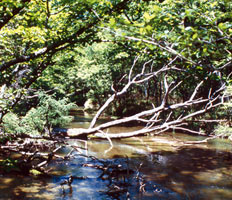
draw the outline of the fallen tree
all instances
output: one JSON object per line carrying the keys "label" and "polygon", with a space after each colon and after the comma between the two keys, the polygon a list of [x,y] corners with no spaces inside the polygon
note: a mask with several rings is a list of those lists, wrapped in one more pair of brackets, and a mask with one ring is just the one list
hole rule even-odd
{"label": "fallen tree", "polygon": [[[201,116],[223,104],[227,97],[224,93],[226,83],[231,77],[231,51],[230,47],[231,41],[229,25],[230,19],[226,14],[231,6],[225,2],[218,5],[210,2],[204,2],[200,4],[190,4],[164,2],[162,5],[151,1],[151,7],[141,6],[143,1],[138,1],[133,5],[131,1],[125,0],[120,2],[116,1],[114,5],[108,4],[101,4],[101,1],[90,1],[70,2],[62,1],[56,5],[56,1],[47,1],[46,6],[32,1],[23,0],[13,3],[6,14],[5,10],[8,6],[3,6],[1,15],[3,19],[0,24],[1,36],[1,60],[0,69],[1,73],[0,110],[0,123],[5,115],[13,109],[17,110],[20,103],[25,107],[23,101],[27,101],[34,96],[32,84],[43,75],[44,71],[57,62],[55,58],[60,53],[67,56],[74,47],[95,42],[121,42],[125,49],[133,49],[136,53],[146,46],[145,52],[140,56],[136,57],[128,73],[122,76],[118,83],[118,88],[116,84],[112,85],[112,94],[99,110],[93,119],[88,129],[68,129],[66,136],[73,138],[91,135],[96,137],[108,139],[112,146],[111,139],[130,137],[152,133],[157,134],[173,129],[186,131],[197,134],[208,134],[199,130],[191,129],[188,125],[190,121],[198,121],[202,120]],[[152,81],[161,85],[159,102],[150,102],[150,107],[129,116],[98,125],[96,123],[103,113],[118,99],[126,96],[131,89],[139,85],[145,85]],[[27,173],[31,168],[43,171],[42,167],[46,166],[59,148],[60,143],[50,149],[51,154],[44,154],[34,151],[35,143],[28,145],[25,138],[16,134],[15,140],[22,138],[25,142],[21,144],[16,141],[12,144],[8,140],[12,138],[1,124],[0,131],[2,135],[6,134],[6,139],[0,147],[0,153],[17,152],[22,153],[22,170],[26,164]],[[109,132],[108,128],[122,124],[134,122],[134,121],[143,123],[141,129],[131,132],[115,134]],[[100,28],[116,37],[123,36],[116,40],[106,37],[107,40],[98,37]],[[189,79],[195,79],[193,85],[189,84],[184,86],[182,91],[178,89]],[[189,93],[182,99],[178,98],[177,91]],[[118,17],[123,17],[129,21],[131,25],[126,26]],[[195,12],[191,12],[191,20],[187,11],[191,6]],[[46,124],[49,130],[51,121],[46,117]],[[206,81],[212,78],[216,78],[213,85]],[[140,16],[138,18],[133,15],[138,8]],[[41,136],[41,139],[55,140],[55,138]],[[31,23],[26,26],[28,18],[31,14]],[[200,15],[206,12],[211,13],[206,16]],[[38,25],[36,31],[30,27]],[[136,23],[144,19],[144,24]],[[216,119],[206,118],[209,122]],[[64,18],[68,12],[72,14]],[[32,123],[35,118],[32,114]],[[32,141],[39,138],[33,137]],[[132,42],[136,42],[134,48]],[[147,62],[140,58],[146,58]],[[224,5],[226,9],[221,9]],[[216,12],[211,12],[213,8]]]}
{"label": "fallen tree", "polygon": [[[94,137],[108,139],[112,149],[113,145],[111,139],[126,138],[140,135],[153,134],[159,134],[171,129],[180,130],[196,134],[206,135],[208,134],[200,131],[192,130],[187,126],[189,122],[195,121],[201,122],[202,120],[196,118],[223,104],[223,102],[231,95],[223,92],[226,88],[226,81],[222,83],[218,88],[208,88],[206,97],[201,96],[199,91],[200,91],[208,77],[202,80],[198,80],[190,97],[185,101],[180,102],[171,100],[171,96],[175,96],[175,92],[182,83],[184,81],[170,80],[170,74],[173,72],[177,72],[186,74],[187,79],[189,75],[188,72],[175,66],[175,63],[178,59],[178,55],[158,70],[153,70],[153,60],[150,60],[140,65],[140,73],[134,72],[135,66],[139,59],[139,56],[135,59],[128,74],[123,76],[126,81],[125,85],[120,90],[116,91],[113,84],[112,89],[113,93],[105,103],[98,111],[92,121],[88,129],[68,129],[66,134],[64,136],[71,138],[85,138],[89,135],[94,135]],[[51,160],[56,159],[64,160],[71,157],[73,151],[77,151],[82,148],[78,146],[70,146],[73,149],[66,156],[61,156],[56,152],[63,146],[69,146],[65,141],[64,139],[55,138],[53,134],[50,134],[50,137],[46,136],[36,137],[29,137],[29,135],[23,135],[23,141],[17,140],[12,142],[8,142],[0,146],[0,152],[9,154],[16,152],[20,154],[21,156],[18,163],[13,164],[16,171],[22,171],[26,174],[31,173],[36,173],[49,174],[49,170],[47,170],[47,166]],[[159,106],[150,105],[150,108],[130,116],[114,120],[98,125],[95,124],[107,108],[118,98],[126,94],[133,86],[146,83],[145,82],[160,78],[163,77],[162,81],[163,89],[162,100]],[[131,132],[117,133],[111,133],[107,130],[111,127],[133,122],[140,122],[144,125],[139,129]],[[207,142],[208,138],[204,140],[195,142],[189,141],[182,145],[197,144]],[[87,142],[84,140],[85,146],[84,150],[87,150]],[[212,120],[206,120],[205,123],[215,121],[213,118]],[[41,138],[41,143],[39,144],[35,143]],[[3,167],[9,163],[2,163]],[[226,77],[229,80],[231,73]],[[49,141],[47,144],[44,140]],[[42,153],[45,149],[46,153]]]}
{"label": "fallen tree", "polygon": [[[169,81],[169,74],[175,71],[186,74],[186,77],[190,76],[187,71],[176,67],[174,62],[178,59],[178,55],[171,60],[171,61],[164,65],[161,69],[154,71],[152,65],[153,60],[150,60],[142,65],[140,69],[140,73],[135,73],[133,72],[135,65],[139,58],[139,56],[135,59],[128,75],[124,75],[123,79],[127,79],[127,82],[120,91],[115,91],[113,84],[112,87],[113,93],[105,103],[98,111],[92,121],[88,129],[67,129],[67,136],[72,138],[94,134],[95,137],[108,139],[119,138],[124,138],[147,134],[150,133],[158,134],[172,129],[185,131],[196,134],[207,135],[207,133],[192,130],[186,125],[192,120],[223,104],[224,102],[229,96],[224,93],[226,86],[226,82],[220,82],[219,88],[208,88],[206,97],[200,96],[199,91],[209,77],[206,77],[202,80],[198,80],[190,97],[186,101],[180,102],[168,102],[171,95],[175,97],[175,90],[181,85],[183,81]],[[160,105],[155,107],[152,103],[151,108],[125,118],[118,119],[105,123],[96,126],[96,122],[103,112],[118,98],[127,93],[129,89],[135,85],[142,84],[157,78],[158,77],[163,77],[163,96]],[[145,125],[140,129],[132,132],[120,133],[115,134],[113,133],[108,133],[107,129],[113,126],[132,122],[134,121],[141,122]],[[178,117],[173,115],[178,112]],[[188,113],[183,111],[188,110]],[[230,75],[226,78],[229,79]],[[208,120],[209,123],[212,120]]]}

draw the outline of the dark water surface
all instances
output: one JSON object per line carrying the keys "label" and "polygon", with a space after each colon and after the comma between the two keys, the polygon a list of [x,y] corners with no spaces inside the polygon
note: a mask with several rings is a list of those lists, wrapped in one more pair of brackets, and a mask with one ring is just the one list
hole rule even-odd
{"label": "dark water surface", "polygon": [[[128,176],[125,182],[127,183],[126,190],[129,192],[131,200],[144,199],[152,200],[159,199],[187,199],[226,200],[232,199],[232,145],[230,141],[219,139],[211,141],[207,143],[195,145],[183,145],[182,141],[197,140],[203,139],[203,137],[186,135],[178,133],[166,133],[162,135],[151,137],[135,137],[127,139],[113,140],[113,149],[107,140],[91,140],[86,143],[75,140],[69,140],[70,144],[84,147],[88,145],[88,151],[82,150],[81,154],[86,155],[91,155],[96,157],[100,160],[94,160],[80,155],[80,152],[73,152],[73,159],[62,161],[51,162],[52,178],[44,178],[28,177],[17,175],[0,176],[0,199],[56,199],[99,200],[126,199],[126,192],[119,195],[113,195],[106,192],[109,190],[109,181],[99,178],[101,171],[90,167],[83,167],[84,163],[99,164],[102,162],[115,163],[123,166],[130,165],[128,166],[136,171],[142,162],[141,175],[145,181],[144,192],[139,191],[140,186],[135,174]],[[91,116],[80,117],[76,116],[75,121],[71,126],[84,128],[88,127]],[[71,188],[67,184],[63,189],[59,184],[71,175],[79,177],[87,176],[87,179],[74,179]],[[109,131],[119,132],[132,130],[138,128],[118,127]],[[59,153],[64,155],[72,149],[64,148]]]}

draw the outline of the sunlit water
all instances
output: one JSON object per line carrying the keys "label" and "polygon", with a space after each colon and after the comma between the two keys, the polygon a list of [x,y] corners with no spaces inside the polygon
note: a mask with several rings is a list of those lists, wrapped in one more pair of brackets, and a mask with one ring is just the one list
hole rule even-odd
{"label": "sunlit water", "polygon": [[[102,199],[126,199],[126,192],[122,193],[118,196],[107,194],[109,182],[98,177],[102,174],[100,170],[88,167],[82,167],[86,163],[99,164],[99,160],[93,160],[85,157],[85,155],[92,155],[103,161],[111,163],[117,163],[122,165],[126,165],[135,170],[142,164],[141,170],[141,174],[146,182],[143,192],[139,191],[139,184],[134,173],[126,179],[127,184],[126,188],[130,195],[130,199],[153,199],[210,199],[221,200],[232,199],[232,147],[231,142],[224,140],[214,140],[206,144],[190,145],[183,145],[182,141],[197,140],[203,139],[203,137],[192,136],[174,133],[166,133],[160,136],[148,137],[135,137],[127,139],[113,140],[113,149],[107,140],[91,140],[87,142],[88,151],[82,150],[83,157],[78,151],[73,153],[73,159],[62,161],[56,161],[50,164],[52,178],[28,177],[17,175],[0,176],[0,199],[69,199],[81,200]],[[76,116],[74,123],[70,126],[84,128],[88,127],[91,116],[81,118]],[[61,188],[60,183],[71,175],[81,177],[86,175],[87,179],[74,179],[71,188],[67,185]],[[86,143],[75,140],[69,140],[69,144],[85,147]],[[117,127],[113,132],[128,131],[137,128]],[[72,149],[64,148],[59,153],[64,155]]]}

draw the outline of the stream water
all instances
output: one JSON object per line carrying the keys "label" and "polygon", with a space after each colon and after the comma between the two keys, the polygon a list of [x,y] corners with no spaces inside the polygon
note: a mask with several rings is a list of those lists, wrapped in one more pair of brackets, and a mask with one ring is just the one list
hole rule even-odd
{"label": "stream water", "polygon": [[[192,141],[205,139],[203,137],[187,135],[178,133],[167,133],[157,136],[134,137],[129,139],[113,140],[113,149],[107,140],[89,140],[87,144],[88,151],[82,150],[81,154],[90,156],[95,156],[99,160],[94,160],[85,156],[80,156],[80,152],[73,152],[73,158],[65,161],[57,161],[50,164],[52,177],[48,178],[14,175],[0,176],[0,199],[15,199],[19,200],[28,199],[53,199],[98,200],[127,199],[126,195],[130,194],[130,199],[136,200],[175,199],[187,199],[226,200],[232,199],[232,145],[230,141],[219,139],[213,140],[206,144],[190,145],[183,145],[182,141]],[[115,163],[124,166],[129,165],[129,168],[137,170],[141,164],[140,174],[145,181],[145,186],[142,192],[135,173],[127,177],[126,182],[126,191],[116,195],[109,192],[109,181],[98,177],[102,174],[101,170],[89,167],[83,167],[84,163],[97,164],[101,162]],[[88,127],[91,116],[81,116],[76,112],[75,121],[69,126],[84,128]],[[71,175],[81,177],[88,177],[84,179],[74,179],[71,188],[67,185],[61,187],[60,183]],[[116,127],[109,131],[114,132],[130,131],[139,127]],[[71,144],[85,147],[87,143],[73,139],[67,141]],[[63,148],[59,153],[64,155],[71,151],[69,148]],[[108,119],[102,119],[103,121]]]}

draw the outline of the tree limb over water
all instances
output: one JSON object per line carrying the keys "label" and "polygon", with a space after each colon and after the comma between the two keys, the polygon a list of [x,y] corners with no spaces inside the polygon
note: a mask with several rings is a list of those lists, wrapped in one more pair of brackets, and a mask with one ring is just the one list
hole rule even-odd
{"label": "tree limb over water", "polygon": [[[127,76],[127,82],[121,90],[115,91],[98,111],[91,123],[89,129],[69,129],[67,133],[68,137],[76,137],[84,134],[89,135],[93,133],[95,137],[108,139],[117,138],[125,138],[152,133],[157,134],[173,129],[181,130],[200,135],[207,135],[199,131],[195,131],[185,127],[189,120],[206,113],[208,111],[223,104],[227,96],[223,93],[226,87],[225,83],[221,84],[219,88],[208,88],[208,94],[204,96],[206,97],[200,96],[199,92],[207,79],[199,80],[194,89],[191,96],[185,101],[181,102],[174,101],[170,103],[169,98],[171,95],[175,95],[175,91],[182,83],[182,81],[170,81],[169,73],[172,71],[177,71],[180,73],[186,73],[186,71],[176,67],[175,62],[179,56],[176,56],[169,62],[160,69],[155,71],[147,69],[152,69],[151,65],[152,59],[142,65],[139,73],[134,72],[134,67],[139,57],[136,58]],[[127,93],[129,89],[135,85],[142,84],[158,77],[158,76],[163,77],[163,94],[162,100],[159,106],[152,105],[151,108],[125,118],[115,120],[95,126],[98,119],[101,115],[112,103],[115,99]],[[123,124],[132,122],[134,121],[141,122],[146,125],[138,130],[132,132],[120,133],[110,133],[104,132],[105,129]],[[174,116],[174,112],[178,111],[178,115]],[[188,112],[184,111],[188,110]]]}

